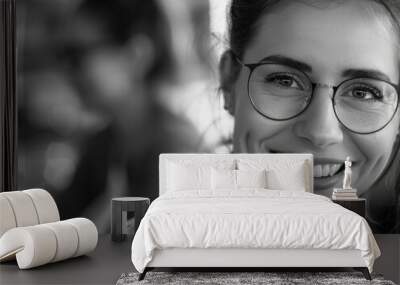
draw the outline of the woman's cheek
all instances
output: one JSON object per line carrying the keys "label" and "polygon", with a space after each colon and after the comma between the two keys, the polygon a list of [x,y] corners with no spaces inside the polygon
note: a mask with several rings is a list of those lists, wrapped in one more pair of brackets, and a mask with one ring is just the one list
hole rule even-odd
{"label": "woman's cheek", "polygon": [[355,186],[362,190],[367,191],[380,176],[389,162],[396,139],[397,131],[391,123],[388,127],[376,133],[367,135],[353,135],[353,141],[354,145],[358,150],[362,157],[357,181]]}
{"label": "woman's cheek", "polygon": [[265,149],[261,147],[263,142],[268,145],[268,139],[272,138],[291,127],[292,123],[290,122],[282,122],[274,121],[264,117],[254,110],[254,108],[248,103],[238,101],[242,104],[238,106],[235,113],[234,140],[234,152],[265,152]]}

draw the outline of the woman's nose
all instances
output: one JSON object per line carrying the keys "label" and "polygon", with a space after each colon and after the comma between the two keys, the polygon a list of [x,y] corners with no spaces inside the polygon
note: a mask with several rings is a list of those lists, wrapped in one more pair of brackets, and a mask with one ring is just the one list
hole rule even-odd
{"label": "woman's nose", "polygon": [[300,116],[295,124],[294,129],[295,134],[309,143],[318,148],[323,148],[342,142],[343,138],[343,133],[340,127],[340,124],[335,115],[331,98],[334,92],[331,87],[321,86],[316,86],[312,100],[306,111]]}

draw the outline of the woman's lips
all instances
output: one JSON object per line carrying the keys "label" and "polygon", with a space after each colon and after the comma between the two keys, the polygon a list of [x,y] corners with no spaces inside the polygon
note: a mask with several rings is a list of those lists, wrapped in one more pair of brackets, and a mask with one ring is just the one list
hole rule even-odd
{"label": "woman's lips", "polygon": [[340,164],[337,163],[333,164],[318,164],[316,165],[314,164],[313,172],[314,178],[330,177],[338,173],[343,164]]}
{"label": "woman's lips", "polygon": [[314,175],[314,192],[318,192],[326,190],[331,190],[335,187],[340,187],[343,176],[343,174],[342,176],[343,171],[339,171],[338,173],[332,176],[320,177],[315,177]]}
{"label": "woman's lips", "polygon": [[[341,175],[344,170],[344,163],[345,159],[341,160],[328,158],[320,157],[314,157],[314,163],[313,174],[314,178],[321,178],[319,179],[327,178],[339,175]],[[357,163],[353,162],[352,164],[353,166]]]}
{"label": "woman's lips", "polygon": [[[322,163],[315,159],[314,162],[313,177],[314,175],[314,191],[318,192],[325,190],[331,190],[335,187],[340,187],[343,179],[344,171],[345,167],[344,166],[344,162],[340,163],[334,162],[336,163]],[[355,164],[353,161],[352,168],[354,168]]]}
{"label": "woman's lips", "polygon": [[314,182],[314,190],[317,191],[322,190],[331,189],[336,186],[338,187],[343,176],[344,168],[344,163],[341,164],[336,163],[332,164],[314,164],[313,172]]}

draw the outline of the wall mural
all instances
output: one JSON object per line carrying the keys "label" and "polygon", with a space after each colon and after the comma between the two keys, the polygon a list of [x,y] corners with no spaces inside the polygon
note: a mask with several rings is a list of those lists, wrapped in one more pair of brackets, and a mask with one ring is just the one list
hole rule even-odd
{"label": "wall mural", "polygon": [[[360,197],[367,198],[367,218],[375,233],[400,233],[399,193],[400,183],[399,128],[400,124],[398,87],[397,44],[399,5],[389,1],[388,9],[373,2],[371,7],[350,7],[353,18],[315,24],[322,19],[334,19],[342,4],[324,4],[300,24],[292,25],[311,10],[308,4],[294,4],[275,12],[269,19],[255,3],[230,20],[230,29],[226,27],[226,9],[222,1],[182,1],[160,0],[144,1],[45,0],[38,1],[21,1],[17,2],[18,62],[18,112],[19,116],[18,181],[20,189],[39,187],[49,190],[56,199],[64,218],[82,215],[94,220],[100,232],[109,229],[109,199],[118,196],[143,196],[155,199],[158,194],[158,154],[165,152],[225,152],[314,153],[314,193],[330,196],[334,187],[342,187],[347,156],[351,162],[351,185]],[[376,21],[365,22],[359,11],[367,10]],[[253,21],[260,21],[259,29],[254,34]],[[371,32],[381,40],[372,40]],[[382,17],[389,20],[377,25]],[[341,28],[350,32],[343,34]]]}

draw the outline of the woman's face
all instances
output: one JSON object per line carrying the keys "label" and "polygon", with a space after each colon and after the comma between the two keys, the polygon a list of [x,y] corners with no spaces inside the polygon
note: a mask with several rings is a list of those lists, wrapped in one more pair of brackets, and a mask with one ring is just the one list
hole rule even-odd
{"label": "woman's face", "polygon": [[[389,25],[376,15],[368,12],[363,5],[376,5],[365,1],[350,1],[346,3],[323,8],[297,2],[282,5],[260,19],[257,31],[245,51],[242,62],[247,63],[256,63],[267,57],[278,56],[310,66],[306,73],[313,82],[336,86],[345,80],[366,72],[372,76],[385,76],[391,83],[398,84],[399,78],[397,38],[394,37]],[[348,155],[352,159],[352,187],[357,188],[359,194],[365,192],[380,175],[388,163],[399,128],[399,110],[386,128],[371,134],[357,134],[348,130],[342,126],[335,116],[331,98],[333,92],[332,88],[320,86],[315,89],[310,105],[300,116],[284,121],[274,121],[259,114],[252,106],[247,93],[248,68],[242,67],[237,79],[232,86],[230,94],[234,103],[232,112],[235,118],[234,139],[234,152],[299,153],[314,153],[314,191],[319,194],[330,195],[333,187],[341,187],[343,179],[343,167],[338,171],[338,164],[342,165]]]}

